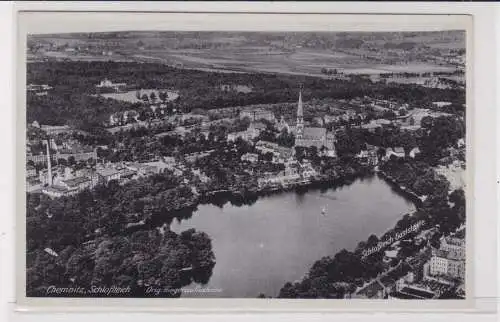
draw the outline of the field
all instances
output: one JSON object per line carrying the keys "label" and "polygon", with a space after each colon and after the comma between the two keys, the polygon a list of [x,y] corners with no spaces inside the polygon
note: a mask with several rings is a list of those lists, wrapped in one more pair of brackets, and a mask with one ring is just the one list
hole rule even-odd
{"label": "field", "polygon": [[192,69],[229,72],[266,72],[329,77],[321,72],[323,68],[336,69],[346,74],[373,74],[407,72],[414,73],[423,73],[433,71],[451,72],[455,71],[455,66],[441,66],[436,64],[419,62],[413,62],[405,64],[375,64],[364,61],[357,56],[339,52],[325,51],[318,52],[305,49],[298,49],[291,53],[267,51],[258,48],[253,52],[241,52],[236,50],[214,51],[193,50],[183,51],[179,50],[171,51],[144,51],[140,55],[131,53],[126,56],[148,61],[160,61],[169,65]]}
{"label": "field", "polygon": [[[129,102],[132,103],[144,102],[137,98],[137,90],[132,90],[134,91],[129,91],[121,93],[113,93],[99,94],[106,98],[111,98],[116,100]],[[140,91],[140,95],[146,94],[149,98],[152,92],[154,92],[158,100],[159,92],[165,92],[169,95],[167,101],[175,100],[179,96],[178,93],[165,89],[158,89],[160,90],[152,89],[143,89]]]}
{"label": "field", "polygon": [[[158,62],[180,68],[222,72],[241,73],[257,72],[308,75],[327,78],[332,77],[322,73],[322,69],[336,69],[346,74],[368,74],[372,75],[391,72],[411,72],[420,73],[432,71],[453,71],[457,68],[452,65],[441,65],[428,61],[424,57],[445,54],[450,50],[465,49],[464,33],[458,32],[414,33],[352,33],[348,35],[341,33],[261,33],[229,32],[134,32],[83,34],[65,34],[33,36],[29,40],[30,54],[53,59],[74,60],[111,60],[151,62]],[[37,50],[38,46],[46,46],[45,50]]]}

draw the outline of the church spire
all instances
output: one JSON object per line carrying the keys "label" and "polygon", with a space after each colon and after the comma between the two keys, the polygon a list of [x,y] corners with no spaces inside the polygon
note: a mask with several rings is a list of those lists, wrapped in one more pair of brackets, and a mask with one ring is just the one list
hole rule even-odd
{"label": "church spire", "polygon": [[302,98],[301,89],[299,92],[298,108],[297,113],[297,117],[303,118],[303,109]]}

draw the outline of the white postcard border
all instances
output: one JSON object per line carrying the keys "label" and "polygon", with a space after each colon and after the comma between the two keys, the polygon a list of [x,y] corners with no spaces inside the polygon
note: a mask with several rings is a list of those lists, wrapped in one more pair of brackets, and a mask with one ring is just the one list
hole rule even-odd
{"label": "white postcard border", "polygon": [[[160,311],[194,312],[199,310],[193,310],[193,305],[199,308],[201,312],[259,311],[276,311],[297,312],[312,311],[317,312],[321,311],[326,312],[344,310],[350,311],[361,309],[371,311],[380,309],[381,303],[383,310],[387,310],[386,303],[382,304],[380,300],[374,301],[354,300],[352,305],[348,303],[350,301],[341,301],[340,306],[332,305],[332,300],[298,300],[274,300],[272,305],[261,300],[223,299],[225,300],[211,299],[201,299],[202,302],[196,299],[177,299],[173,300],[159,299],[79,299],[72,301],[75,299],[25,299],[19,292],[24,293],[24,284],[18,284],[18,298],[19,309],[53,310],[55,307],[49,304],[55,300],[58,301],[56,309],[61,309],[63,305],[65,310],[75,310],[79,311],[83,309],[82,305],[89,300],[89,304],[99,305],[91,308],[93,310],[112,309],[118,309],[123,311],[125,306],[135,311],[138,307],[132,308],[131,305],[137,304],[149,311],[153,310],[157,311],[159,306],[165,307]],[[472,78],[476,79],[478,73],[478,69],[472,70],[472,65],[468,63],[467,96],[467,101],[468,111],[467,124],[468,128],[467,135],[468,150],[467,161],[468,170],[472,168],[473,164],[477,165],[481,163],[477,155],[481,151],[474,151],[475,155],[471,154],[471,145],[475,147],[482,147],[483,140],[479,140],[474,133],[471,136],[471,130],[478,121],[479,118],[483,119],[484,115],[484,109],[478,109],[471,113],[470,109],[473,103],[472,98],[485,89],[468,86],[474,84]],[[438,302],[436,307],[432,303],[435,301],[425,301],[425,303],[419,301],[418,306],[428,311],[443,311],[463,309],[462,305],[465,301],[459,301],[455,305],[454,301]],[[22,180],[18,181],[17,187],[18,197],[17,220],[18,228],[18,244],[24,240],[24,223],[24,216],[19,212],[23,209],[24,203],[23,197],[24,193]],[[25,78],[25,70],[21,69],[23,68],[25,56],[18,46],[18,51],[16,55],[20,68],[17,73],[18,78],[17,82],[18,88],[17,94],[19,106],[23,106],[24,89],[22,85]],[[24,131],[25,125],[24,112],[24,108],[19,108],[17,112],[18,113],[17,132],[17,147],[24,147]],[[391,311],[410,310],[415,309],[416,302],[403,303],[407,301],[397,301],[400,303],[395,303],[391,300]],[[468,197],[468,214],[470,214],[474,206],[474,213],[480,213],[478,209],[481,196],[477,191],[475,186],[474,191],[474,204],[472,205],[472,198]],[[468,61],[472,61],[472,49],[472,33],[477,34],[477,30],[473,30],[468,26],[468,34],[467,49]],[[476,278],[478,271],[474,272],[470,270],[468,265],[467,274],[468,283],[467,288],[472,287],[471,279],[475,276],[470,275],[474,273]],[[480,180],[477,176],[473,178],[471,177],[472,171],[469,172],[468,190],[476,182]],[[24,150],[20,149],[21,153],[18,152],[17,164],[23,164],[24,157]],[[372,16],[362,16],[363,20],[367,28],[374,28],[373,24],[366,24]],[[18,178],[24,178],[24,169],[18,167],[17,172]],[[479,256],[474,252],[474,262],[485,258],[483,253]],[[467,299],[466,301],[470,306],[464,310],[470,311],[477,307],[473,305]],[[23,25],[20,25],[18,37],[28,30],[23,29]],[[480,225],[477,221],[473,224],[476,230],[479,226],[484,227],[484,223]],[[467,236],[471,236],[471,226],[467,227]],[[492,234],[490,240],[496,242],[496,234]],[[24,261],[20,261],[18,268],[24,267]],[[471,299],[476,305],[479,299],[476,297]],[[455,22],[450,24],[451,28],[456,28]],[[164,303],[171,301],[176,305],[171,305]],[[291,9],[298,11],[296,5]],[[388,25],[395,24],[393,19]],[[295,309],[289,309],[291,303]],[[18,253],[25,249],[20,247]],[[140,7],[145,11],[145,8],[142,4]],[[19,199],[19,191],[23,192]],[[319,8],[317,3],[316,5],[311,7]],[[471,246],[470,239],[467,246]],[[488,292],[487,294],[496,294],[496,290],[495,293]],[[427,26],[436,26],[431,24],[427,24]],[[353,24],[353,19],[348,21]],[[227,309],[228,306],[234,309]],[[177,22],[175,26],[180,26]],[[277,304],[275,301],[282,302]],[[44,7],[50,11],[50,8]],[[24,269],[21,274],[24,275]],[[477,294],[477,288],[474,293]],[[22,4],[19,8],[23,8]],[[157,5],[150,5],[154,7]]]}

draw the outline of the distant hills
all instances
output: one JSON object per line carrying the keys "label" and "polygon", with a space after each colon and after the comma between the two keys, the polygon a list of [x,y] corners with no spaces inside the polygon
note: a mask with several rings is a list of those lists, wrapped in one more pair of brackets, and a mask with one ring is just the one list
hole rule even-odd
{"label": "distant hills", "polygon": [[246,46],[250,45],[265,46],[291,47],[298,46],[321,49],[332,48],[340,49],[359,48],[365,45],[375,46],[379,45],[392,48],[409,49],[408,44],[431,46],[451,43],[460,44],[465,48],[465,31],[455,31],[425,32],[218,32],[166,31],[135,31],[88,33],[69,33],[34,35],[30,35],[27,40],[46,43],[52,41],[59,43],[63,40],[73,43],[85,44],[98,41],[105,42],[119,42],[123,44],[136,44],[140,41],[146,46],[159,46],[172,49],[197,44],[207,43],[216,46],[224,45],[229,46]]}

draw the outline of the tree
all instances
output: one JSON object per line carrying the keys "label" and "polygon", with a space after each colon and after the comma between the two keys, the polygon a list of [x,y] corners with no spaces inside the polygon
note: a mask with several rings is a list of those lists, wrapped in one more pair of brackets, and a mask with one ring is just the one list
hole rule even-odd
{"label": "tree", "polygon": [[149,116],[148,117],[148,112],[143,110],[141,110],[138,117],[138,120],[142,121],[146,121],[147,120]]}
{"label": "tree", "polygon": [[159,98],[164,104],[168,98],[168,96],[166,92],[162,91],[160,91],[159,94]]}
{"label": "tree", "polygon": [[307,154],[310,159],[314,160],[318,158],[318,148],[315,146],[311,146],[307,148]]}
{"label": "tree", "polygon": [[295,146],[295,155],[296,159],[300,162],[304,161],[303,160],[306,156],[306,151],[304,147],[300,146]]}
{"label": "tree", "polygon": [[396,116],[395,112],[391,110],[387,110],[383,112],[383,117],[390,120],[395,118]]}
{"label": "tree", "polygon": [[372,234],[373,235],[370,235],[367,241],[366,246],[367,247],[372,247],[376,246],[379,241],[378,237],[376,235]]}
{"label": "tree", "polygon": [[380,161],[386,154],[386,149],[382,147],[379,147],[377,150],[377,156]]}
{"label": "tree", "polygon": [[452,192],[449,196],[449,200],[452,204],[453,202],[452,210],[456,213],[458,217],[461,221],[465,221],[466,215],[466,203],[465,194],[463,190],[464,189],[457,189]]}
{"label": "tree", "polygon": [[295,143],[295,137],[293,134],[293,133],[287,131],[286,128],[283,128],[277,138],[277,143],[280,145],[287,147],[293,147]]}
{"label": "tree", "polygon": [[155,93],[153,90],[150,95],[150,99],[152,103],[155,103],[156,102],[156,98],[157,98]]}
{"label": "tree", "polygon": [[404,131],[400,134],[399,139],[399,141],[405,151],[405,154],[408,155],[411,150],[418,145],[415,137],[412,132],[408,131]]}
{"label": "tree", "polygon": [[433,118],[430,116],[426,116],[421,119],[421,124],[420,124],[422,128],[426,129],[430,129],[432,127],[433,123]]}
{"label": "tree", "polygon": [[149,100],[149,98],[147,94],[145,92],[142,96],[142,99],[146,104]]}
{"label": "tree", "polygon": [[68,161],[65,159],[61,158],[60,157],[57,161],[58,164],[62,166],[66,166],[68,165]]}

